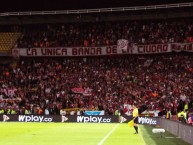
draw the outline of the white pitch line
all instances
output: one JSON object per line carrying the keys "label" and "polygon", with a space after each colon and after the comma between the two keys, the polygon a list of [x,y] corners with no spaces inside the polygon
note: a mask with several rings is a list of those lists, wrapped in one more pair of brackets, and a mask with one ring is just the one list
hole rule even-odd
{"label": "white pitch line", "polygon": [[167,138],[176,138],[174,137],[164,137]]}
{"label": "white pitch line", "polygon": [[120,124],[118,124],[105,136],[98,144],[98,145],[102,145],[107,138],[111,135],[118,126]]}
{"label": "white pitch line", "polygon": [[164,137],[167,138],[181,138],[179,137]]}

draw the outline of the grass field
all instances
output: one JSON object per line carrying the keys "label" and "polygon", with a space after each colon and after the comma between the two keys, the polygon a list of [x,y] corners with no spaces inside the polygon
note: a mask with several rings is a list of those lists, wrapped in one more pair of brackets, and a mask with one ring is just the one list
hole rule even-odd
{"label": "grass field", "polygon": [[0,125],[0,145],[189,145],[189,144],[174,136],[167,132],[161,138],[159,134],[152,134],[152,126],[146,126],[140,125],[139,134],[137,135],[134,134],[134,129],[129,127],[128,124],[110,124],[88,123],[9,123],[5,123],[1,122]]}

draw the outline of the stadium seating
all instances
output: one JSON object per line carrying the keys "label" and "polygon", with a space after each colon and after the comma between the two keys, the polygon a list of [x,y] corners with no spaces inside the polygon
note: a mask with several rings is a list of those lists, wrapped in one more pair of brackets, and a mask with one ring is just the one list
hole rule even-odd
{"label": "stadium seating", "polygon": [[0,53],[10,53],[12,48],[13,48],[17,41],[17,40],[21,35],[21,33],[13,33],[9,32],[11,33],[0,33]]}
{"label": "stadium seating", "polygon": [[[193,70],[193,58],[191,53],[174,53],[152,55],[114,56],[109,56],[94,58],[84,58],[80,57],[76,58],[34,58],[20,58],[15,67],[9,66],[5,66],[0,69],[3,75],[0,78],[1,88],[0,105],[8,109],[14,109],[19,115],[24,113],[23,107],[32,113],[37,114],[38,110],[49,110],[50,114],[59,114],[60,108],[80,108],[84,110],[105,110],[105,114],[111,115],[114,114],[115,110],[119,109],[121,113],[125,113],[125,105],[131,105],[135,100],[139,103],[141,108],[151,110],[160,110],[162,116],[170,113],[175,116],[180,108],[182,111],[187,103],[190,110],[193,106],[192,80]],[[47,47],[81,46],[116,45],[118,39],[123,38],[129,40],[129,43],[146,44],[158,43],[187,42],[193,39],[186,39],[193,36],[193,26],[190,22],[180,21],[156,22],[118,22],[100,23],[97,25],[93,23],[81,24],[66,24],[40,25],[41,27],[34,25],[27,27],[23,26],[25,34],[17,33],[0,33],[1,51],[10,51],[16,41],[18,48]]]}
{"label": "stadium seating", "polygon": [[193,27],[192,20],[188,19],[189,20],[185,20],[161,21],[152,21],[148,22],[138,21],[113,22],[88,23],[72,24],[61,24],[39,25],[23,26],[23,29],[25,29],[25,33],[23,37],[18,41],[18,47],[28,48],[29,47],[57,47],[66,46],[70,47],[75,46],[99,46],[116,45],[118,39],[127,39],[129,43],[146,44],[157,44],[172,43],[176,42],[178,43],[193,42]]}

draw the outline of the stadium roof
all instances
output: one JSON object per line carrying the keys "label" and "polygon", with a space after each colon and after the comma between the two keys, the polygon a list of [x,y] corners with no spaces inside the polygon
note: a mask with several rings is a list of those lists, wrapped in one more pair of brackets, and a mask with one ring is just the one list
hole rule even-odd
{"label": "stadium roof", "polygon": [[60,10],[64,10],[83,9],[87,9],[104,8],[123,7],[135,6],[154,5],[165,4],[180,3],[191,2],[191,0],[1,0],[0,9],[0,13],[5,12],[12,12],[31,11],[41,11]]}

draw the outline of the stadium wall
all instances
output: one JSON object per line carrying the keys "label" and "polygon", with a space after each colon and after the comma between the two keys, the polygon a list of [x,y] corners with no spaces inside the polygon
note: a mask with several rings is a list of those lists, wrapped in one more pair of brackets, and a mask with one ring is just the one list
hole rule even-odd
{"label": "stadium wall", "polygon": [[167,131],[173,134],[187,142],[191,144],[192,145],[193,145],[193,126],[188,125],[186,124],[182,124],[182,123],[170,120],[159,118],[158,120],[158,124]]}

